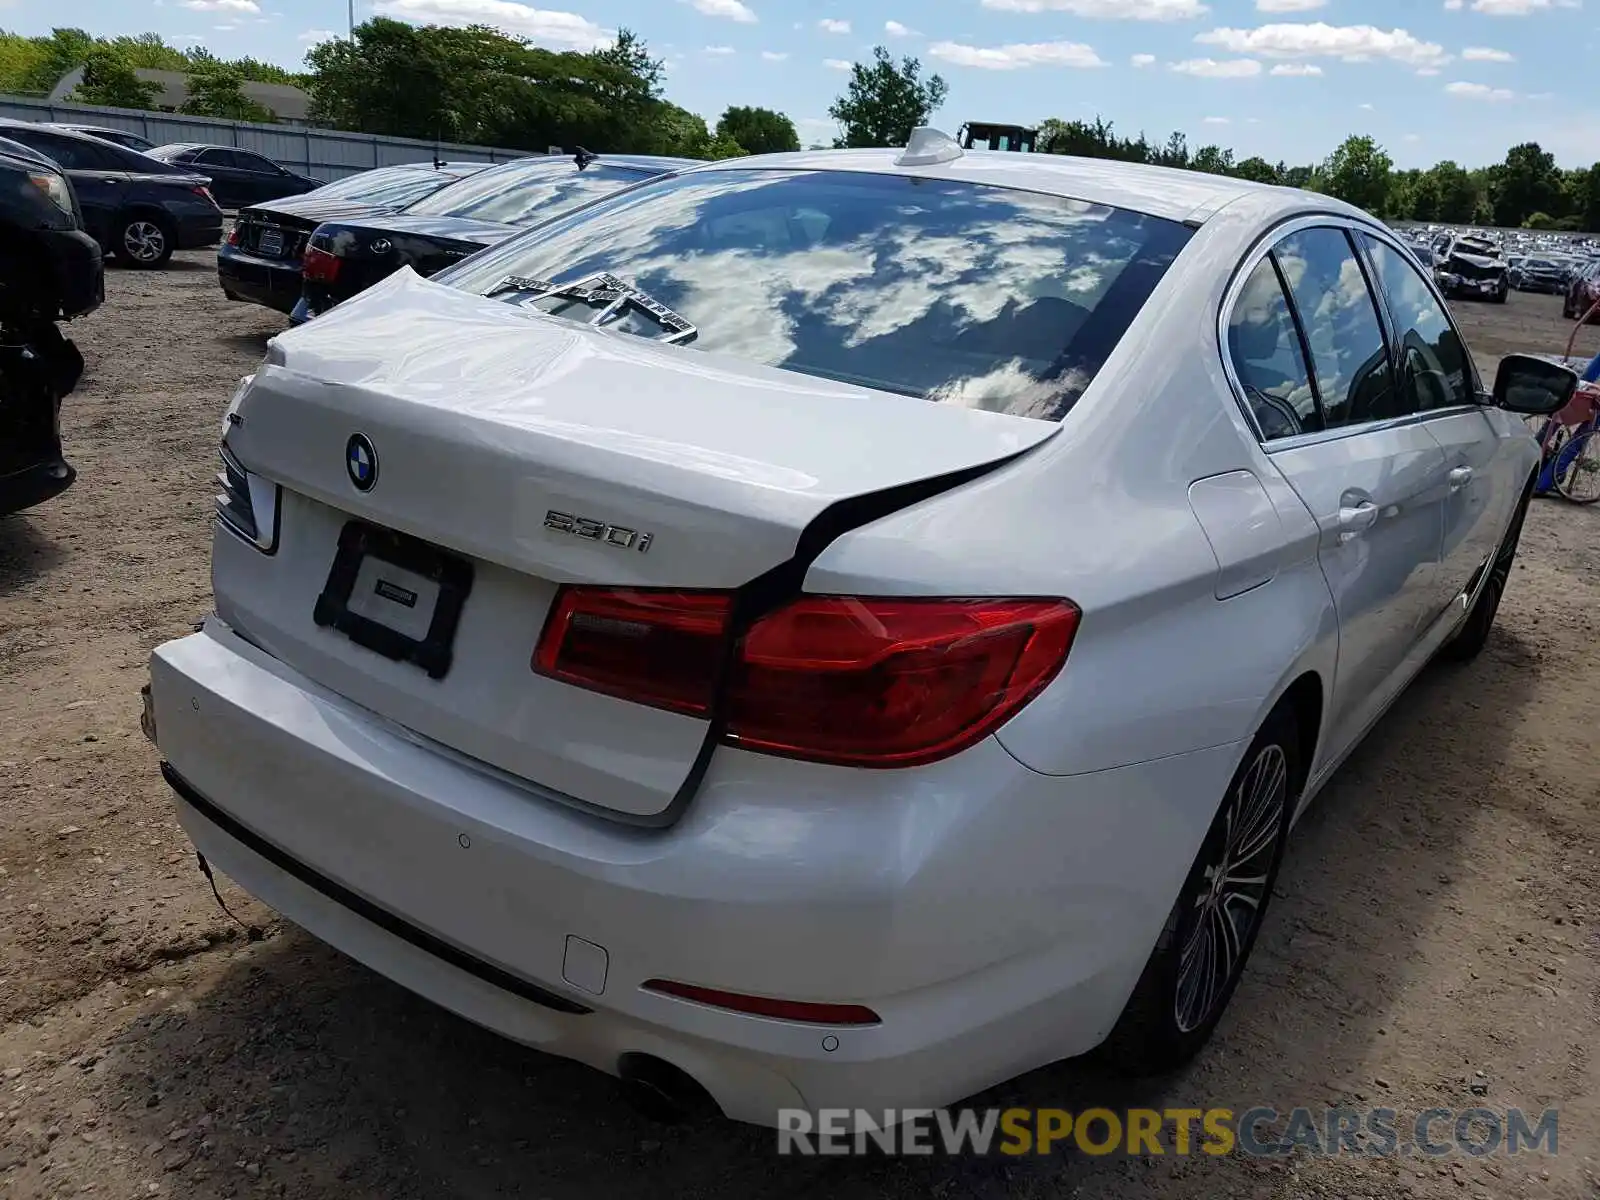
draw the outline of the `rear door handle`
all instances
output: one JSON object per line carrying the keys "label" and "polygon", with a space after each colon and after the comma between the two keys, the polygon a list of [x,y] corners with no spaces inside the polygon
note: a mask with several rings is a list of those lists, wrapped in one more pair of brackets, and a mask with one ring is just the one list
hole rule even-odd
{"label": "rear door handle", "polygon": [[1469,466],[1460,466],[1451,470],[1448,475],[1450,491],[1454,492],[1458,491],[1469,483],[1473,476],[1473,469]]}
{"label": "rear door handle", "polygon": [[1338,511],[1337,520],[1340,542],[1345,543],[1372,528],[1377,521],[1379,510],[1376,504],[1370,501],[1363,501],[1353,505],[1342,505]]}

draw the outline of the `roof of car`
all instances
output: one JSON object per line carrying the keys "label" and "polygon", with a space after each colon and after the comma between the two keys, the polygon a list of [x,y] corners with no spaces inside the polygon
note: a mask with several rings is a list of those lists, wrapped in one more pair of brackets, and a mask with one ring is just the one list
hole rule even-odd
{"label": "roof of car", "polygon": [[947,161],[907,167],[895,164],[900,148],[812,151],[757,156],[698,165],[698,170],[776,168],[849,170],[891,174],[909,174],[1040,192],[1177,220],[1207,215],[1245,194],[1280,197],[1286,213],[1305,207],[1312,198],[1321,210],[1356,212],[1342,202],[1293,189],[1204,173],[1127,162],[1038,153],[969,150]]}

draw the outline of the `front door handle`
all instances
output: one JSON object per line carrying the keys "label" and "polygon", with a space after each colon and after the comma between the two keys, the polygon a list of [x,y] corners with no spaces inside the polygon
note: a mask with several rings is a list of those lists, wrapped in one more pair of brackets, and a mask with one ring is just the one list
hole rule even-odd
{"label": "front door handle", "polygon": [[1353,505],[1342,505],[1338,511],[1337,521],[1340,542],[1345,543],[1372,528],[1377,521],[1379,510],[1376,504],[1370,501],[1363,501]]}
{"label": "front door handle", "polygon": [[1467,485],[1473,477],[1473,469],[1469,466],[1460,466],[1451,470],[1448,475],[1450,492],[1457,492]]}

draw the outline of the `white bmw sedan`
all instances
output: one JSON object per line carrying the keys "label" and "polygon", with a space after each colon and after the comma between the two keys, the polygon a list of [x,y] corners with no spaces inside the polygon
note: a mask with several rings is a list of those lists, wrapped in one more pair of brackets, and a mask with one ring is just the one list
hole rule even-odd
{"label": "white bmw sedan", "polygon": [[405,986],[517,1041],[597,1066],[669,1100],[707,1094],[730,1117],[771,1124],[783,1108],[942,1106],[1039,1065],[1099,1048],[1130,1071],[1166,1070],[1195,1053],[1217,1025],[1256,938],[1294,818],[1411,678],[1437,653],[1468,659],[1483,646],[1509,573],[1538,455],[1520,415],[1554,411],[1573,391],[1570,371],[1512,356],[1487,392],[1434,284],[1384,225],[1331,198],[1205,175],[1044,155],[967,152],[930,130],[905,150],[818,152],[713,163],[628,189],[424,280],[403,271],[312,324],[279,336],[226,410],[213,562],[216,611],[200,631],[156,650],[146,715],[184,824],[203,858],[296,923]]}

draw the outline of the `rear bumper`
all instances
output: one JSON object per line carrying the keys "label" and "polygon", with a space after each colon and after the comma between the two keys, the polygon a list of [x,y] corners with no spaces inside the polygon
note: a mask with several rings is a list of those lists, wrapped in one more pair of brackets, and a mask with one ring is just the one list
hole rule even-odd
{"label": "rear bumper", "polygon": [[[697,799],[677,826],[661,832],[624,827],[549,804],[514,783],[328,694],[212,619],[202,632],[158,648],[151,663],[154,724],[185,829],[208,860],[278,911],[367,965],[451,1010],[523,1043],[612,1072],[629,1052],[664,1058],[697,1079],[732,1118],[773,1124],[781,1107],[897,1107],[947,1104],[1034,1067],[1093,1048],[1108,1033],[1143,965],[1195,850],[1169,832],[1172,797],[1223,791],[1240,749],[1232,745],[1080,777],[1050,778],[1028,771],[991,740],[933,770],[872,773],[840,788],[841,770],[720,751]],[[740,1015],[643,990],[652,977],[790,999],[867,1004],[883,1018],[877,1027],[825,1027]]]}
{"label": "rear bumper", "polygon": [[222,238],[223,216],[220,210],[212,214],[181,214],[174,220],[174,231],[177,250],[201,249],[217,245]]}
{"label": "rear bumper", "polygon": [[225,245],[218,252],[218,277],[221,288],[229,298],[259,304],[286,314],[291,314],[301,297],[302,281],[299,261],[261,258]]}
{"label": "rear bumper", "polygon": [[8,515],[42,503],[64,492],[75,480],[76,472],[63,458],[54,457],[19,471],[0,477],[0,515]]}

